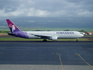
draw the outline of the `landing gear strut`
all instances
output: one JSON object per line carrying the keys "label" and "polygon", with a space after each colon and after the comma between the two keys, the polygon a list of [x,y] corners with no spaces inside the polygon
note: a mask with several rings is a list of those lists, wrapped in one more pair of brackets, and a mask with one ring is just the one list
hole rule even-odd
{"label": "landing gear strut", "polygon": [[47,42],[46,38],[45,40],[44,38],[43,42]]}
{"label": "landing gear strut", "polygon": [[76,40],[78,43],[78,38]]}

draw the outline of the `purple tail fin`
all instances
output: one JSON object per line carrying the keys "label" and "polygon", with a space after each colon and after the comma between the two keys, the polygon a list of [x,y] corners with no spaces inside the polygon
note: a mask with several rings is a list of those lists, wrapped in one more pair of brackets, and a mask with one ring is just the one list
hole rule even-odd
{"label": "purple tail fin", "polygon": [[6,20],[8,24],[8,26],[11,32],[12,33],[20,31],[20,30],[13,22],[8,19],[6,19]]}

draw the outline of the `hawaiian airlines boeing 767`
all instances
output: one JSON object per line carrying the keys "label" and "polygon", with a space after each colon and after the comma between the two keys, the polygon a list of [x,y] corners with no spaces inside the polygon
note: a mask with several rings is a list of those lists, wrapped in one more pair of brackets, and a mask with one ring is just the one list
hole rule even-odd
{"label": "hawaiian airlines boeing 767", "polygon": [[47,39],[49,39],[55,41],[58,39],[62,39],[67,38],[73,39],[73,38],[77,39],[84,36],[83,34],[77,31],[21,31],[13,22],[8,19],[6,19],[6,20],[8,24],[9,30],[10,28],[10,33],[7,33],[10,35],[23,38],[34,39],[43,39],[43,41],[47,41]]}

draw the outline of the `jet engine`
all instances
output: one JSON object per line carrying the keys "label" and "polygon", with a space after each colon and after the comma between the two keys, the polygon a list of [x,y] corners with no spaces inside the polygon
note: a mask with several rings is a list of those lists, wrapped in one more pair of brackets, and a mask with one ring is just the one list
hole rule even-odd
{"label": "jet engine", "polygon": [[57,36],[52,36],[54,37],[50,37],[50,40],[56,41],[58,38]]}

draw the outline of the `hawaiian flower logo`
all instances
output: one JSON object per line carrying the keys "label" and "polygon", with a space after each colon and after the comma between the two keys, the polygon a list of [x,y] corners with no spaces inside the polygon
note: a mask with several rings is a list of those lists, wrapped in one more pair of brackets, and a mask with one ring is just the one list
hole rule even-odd
{"label": "hawaiian flower logo", "polygon": [[9,24],[9,27],[12,28],[12,24]]}

